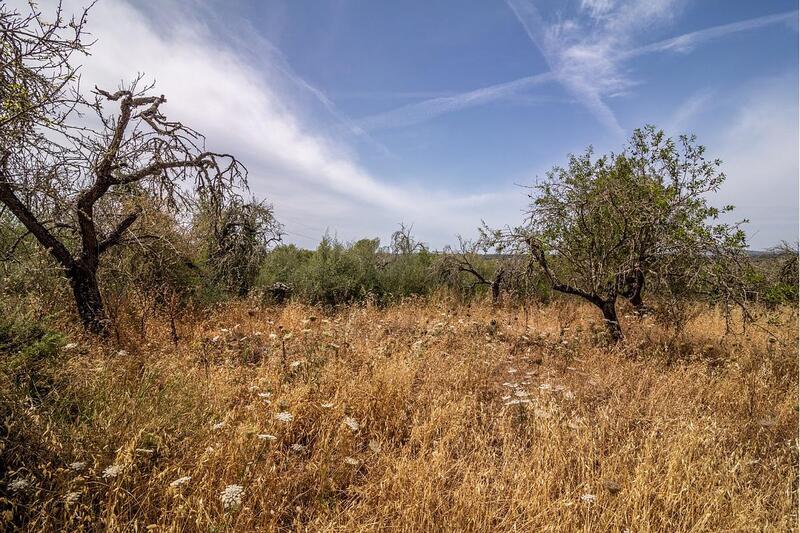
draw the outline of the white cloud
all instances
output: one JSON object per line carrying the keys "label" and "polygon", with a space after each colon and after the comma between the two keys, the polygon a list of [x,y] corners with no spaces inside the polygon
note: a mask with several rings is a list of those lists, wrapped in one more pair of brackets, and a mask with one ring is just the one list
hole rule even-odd
{"label": "white cloud", "polygon": [[736,204],[733,219],[747,218],[751,223],[746,227],[752,249],[763,249],[776,244],[781,240],[796,241],[798,237],[798,172],[798,153],[800,142],[798,131],[798,94],[795,75],[760,80],[749,87],[735,104],[738,111],[733,114],[731,120],[721,125],[719,133],[709,139],[709,147],[719,147],[711,152],[723,159],[723,168],[728,178],[719,195],[720,202]]}
{"label": "white cloud", "polygon": [[633,46],[634,37],[641,39],[641,33],[657,24],[668,23],[683,0],[651,1],[582,0],[580,12],[574,17],[547,23],[530,0],[507,0],[510,6],[532,40],[540,48],[552,71],[465,92],[436,97],[365,118],[360,123],[368,128],[387,128],[416,124],[444,114],[502,99],[515,99],[525,89],[543,82],[561,81],[574,98],[592,112],[599,121],[619,135],[621,128],[611,108],[605,103],[605,99],[627,95],[637,82],[625,72],[624,62],[635,57],[658,52],[688,52],[702,43],[736,33],[784,23],[796,25],[797,11],[776,14],[708,28],[642,46]]}
{"label": "white cloud", "polygon": [[798,13],[794,11],[759,17],[729,24],[717,26],[685,34],[633,49],[621,55],[620,59],[626,59],[654,52],[665,52],[670,51],[687,53],[699,44],[735,33],[757,29],[771,25],[784,23],[796,25]]}
{"label": "white cloud", "polygon": [[429,120],[443,114],[478,105],[514,95],[527,88],[553,80],[554,76],[549,72],[518,79],[511,82],[498,84],[458,94],[438,97],[400,107],[387,112],[366,117],[358,122],[362,127],[369,130],[408,126]]}
{"label": "white cloud", "polygon": [[629,0],[614,2],[606,0],[586,0],[581,3],[581,12],[572,18],[547,22],[531,0],[506,0],[509,6],[547,62],[551,70],[567,91],[578,100],[603,124],[620,138],[624,132],[611,108],[604,102],[605,98],[623,93],[634,84],[621,69],[618,59],[621,51],[630,47],[634,37],[645,29],[657,23],[669,20],[677,7],[678,0]]}
{"label": "white cloud", "polygon": [[[305,245],[312,245],[327,228],[348,240],[370,233],[386,236],[402,221],[414,222],[422,237],[439,246],[451,241],[455,234],[475,228],[480,222],[480,214],[502,213],[517,190],[470,196],[405,184],[387,184],[373,175],[358,162],[352,146],[322,134],[313,122],[296,111],[291,88],[301,87],[333,114],[337,112],[326,96],[293,73],[281,53],[267,44],[266,56],[256,65],[221,36],[212,19],[194,20],[188,5],[179,1],[161,4],[152,14],[121,0],[99,1],[90,12],[89,29],[97,41],[82,69],[84,88],[96,84],[110,89],[141,71],[158,82],[155,91],[168,97],[164,110],[171,119],[179,120],[205,134],[210,148],[236,154],[248,168],[252,192],[274,202],[279,219],[285,220],[289,232]],[[65,6],[76,11],[80,8],[77,0]],[[47,13],[48,3],[41,6]]]}
{"label": "white cloud", "polygon": [[692,126],[696,117],[705,111],[710,107],[712,97],[715,95],[715,91],[708,89],[704,89],[694,93],[679,106],[672,114],[665,124],[664,129],[670,137],[686,133],[686,129]]}

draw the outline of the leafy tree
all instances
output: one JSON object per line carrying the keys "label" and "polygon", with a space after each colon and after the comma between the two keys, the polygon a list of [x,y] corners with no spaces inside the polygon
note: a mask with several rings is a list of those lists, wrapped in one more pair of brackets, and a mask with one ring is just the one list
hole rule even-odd
{"label": "leafy tree", "polygon": [[718,190],[726,177],[719,169],[721,161],[706,159],[704,147],[696,144],[695,137],[680,136],[677,143],[652,126],[635,130],[624,152],[595,158],[591,147],[580,155],[570,155],[566,168],[554,167],[543,182],[535,186],[526,223],[519,228],[496,231],[485,229],[486,234],[500,247],[513,247],[531,254],[555,291],[577,296],[596,305],[601,310],[611,337],[618,340],[623,336],[617,315],[618,297],[627,298],[639,311],[644,309],[643,293],[648,285],[653,292],[665,291],[677,298],[699,293],[743,300],[741,269],[745,263],[745,236],[737,225],[718,223],[718,217],[733,207],[716,208],[708,204],[707,195]]}
{"label": "leafy tree", "polygon": [[154,205],[175,211],[189,204],[195,191],[219,205],[240,186],[246,186],[246,171],[233,156],[205,150],[203,136],[179,122],[168,120],[162,111],[167,98],[150,94],[152,86],[143,86],[141,76],[114,92],[96,88],[89,99],[82,93],[73,56],[88,51],[82,40],[86,13],[67,21],[58,7],[53,23],[45,22],[37,11],[24,16],[0,3],[0,105],[0,202],[51,255],[71,285],[79,316],[86,328],[99,334],[105,331],[107,319],[98,284],[98,270],[107,251],[129,239],[145,206]]}

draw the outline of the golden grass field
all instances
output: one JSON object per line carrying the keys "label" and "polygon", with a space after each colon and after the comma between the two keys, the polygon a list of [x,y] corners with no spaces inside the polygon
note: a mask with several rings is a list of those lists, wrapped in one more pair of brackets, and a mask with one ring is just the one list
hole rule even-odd
{"label": "golden grass field", "polygon": [[72,335],[43,404],[33,404],[18,396],[6,411],[3,463],[16,465],[5,481],[27,480],[5,507],[5,519],[29,531],[575,531],[652,532],[705,531],[795,531],[798,518],[798,390],[796,310],[784,310],[777,338],[751,327],[745,335],[722,337],[724,318],[709,308],[692,321],[683,340],[665,345],[669,334],[651,319],[625,318],[626,341],[614,349],[593,339],[598,316],[593,309],[562,300],[526,314],[520,309],[410,302],[385,308],[355,307],[333,314],[295,304],[280,309],[232,303],[180,321],[178,346],[172,345],[166,321],[149,322],[146,341],[126,340],[121,347]]}

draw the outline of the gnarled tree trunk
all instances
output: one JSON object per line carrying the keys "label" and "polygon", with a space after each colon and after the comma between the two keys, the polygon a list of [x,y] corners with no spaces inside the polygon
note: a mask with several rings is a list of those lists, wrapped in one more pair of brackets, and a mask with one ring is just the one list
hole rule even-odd
{"label": "gnarled tree trunk", "polygon": [[93,333],[102,335],[106,334],[108,322],[97,279],[97,272],[93,269],[77,265],[70,270],[68,274],[79,316],[84,327]]}
{"label": "gnarled tree trunk", "polygon": [[493,305],[497,305],[499,302],[500,293],[502,280],[505,273],[505,271],[503,268],[499,268],[496,273],[494,278],[490,285],[491,290],[492,302]]}
{"label": "gnarled tree trunk", "polygon": [[597,304],[600,308],[603,314],[604,320],[609,334],[614,341],[620,341],[623,337],[623,333],[617,317],[616,306],[616,299],[608,299]]}

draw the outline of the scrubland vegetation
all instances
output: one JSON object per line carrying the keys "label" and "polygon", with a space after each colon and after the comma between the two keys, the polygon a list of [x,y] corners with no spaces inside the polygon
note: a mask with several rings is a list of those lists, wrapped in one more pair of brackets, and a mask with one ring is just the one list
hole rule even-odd
{"label": "scrubland vegetation", "polygon": [[[642,320],[623,345],[610,350],[597,342],[598,331],[591,309],[564,300],[528,309],[527,320],[523,309],[413,300],[383,309],[363,305],[329,313],[302,304],[265,308],[242,301],[187,315],[179,321],[180,343],[173,344],[166,321],[153,319],[143,340],[131,328],[120,346],[104,343],[68,327],[60,334],[17,327],[3,330],[4,482],[18,488],[5,490],[6,519],[31,531],[95,529],[181,531],[254,530],[665,531],[791,531],[797,523],[797,346],[794,311],[780,310],[771,319],[791,323],[776,338],[751,328],[744,335],[724,337],[725,318],[713,308],[700,309],[679,338],[649,317]],[[227,508],[220,495],[235,484],[242,488]]]}
{"label": "scrubland vegetation", "polygon": [[35,10],[23,15],[0,5],[3,57],[0,84],[0,516],[4,529],[29,531],[796,531],[798,516],[798,253],[790,243],[756,256],[748,252],[744,226],[721,219],[734,208],[713,206],[713,198],[726,176],[692,135],[671,139],[652,125],[637,129],[620,153],[572,155],[530,191],[530,210],[518,226],[478,228],[478,237],[435,251],[402,224],[386,244],[373,237],[345,243],[327,234],[314,251],[286,244],[270,203],[249,197],[246,167],[232,155],[208,150],[200,133],[165,116],[166,101],[139,77],[119,90],[80,91],[76,56],[82,54],[85,13],[70,21],[62,12],[49,24]]}

